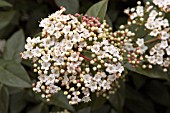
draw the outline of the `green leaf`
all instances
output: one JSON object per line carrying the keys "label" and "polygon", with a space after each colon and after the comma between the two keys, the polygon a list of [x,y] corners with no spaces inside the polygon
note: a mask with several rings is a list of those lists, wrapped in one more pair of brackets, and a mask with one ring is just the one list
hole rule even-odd
{"label": "green leaf", "polygon": [[91,113],[91,108],[90,107],[86,107],[86,108],[81,109],[76,112],[78,113]]}
{"label": "green leaf", "polygon": [[9,98],[9,94],[7,89],[1,84],[0,85],[0,113],[8,113],[8,108]]}
{"label": "green leaf", "polygon": [[125,85],[123,81],[121,82],[120,83],[120,88],[115,92],[116,93],[109,96],[109,101],[115,110],[116,111],[119,113],[123,112],[123,110],[122,112],[124,104],[125,98],[125,94],[124,96],[125,92],[125,86],[123,85]]}
{"label": "green leaf", "polygon": [[126,103],[126,108],[130,110],[131,112],[129,113],[156,113],[154,109],[154,107],[150,100],[148,98],[144,98],[144,96],[139,93],[129,86],[127,84],[125,89],[126,89],[125,95],[126,93],[126,101],[127,105]]}
{"label": "green leaf", "polygon": [[9,3],[3,0],[0,0],[0,7],[11,7],[13,6]]}
{"label": "green leaf", "polygon": [[15,11],[3,11],[5,12],[0,12],[0,30],[7,26],[12,20],[14,17],[16,13]]}
{"label": "green leaf", "polygon": [[106,20],[106,21],[111,28],[113,28],[112,23],[112,21],[108,15],[106,13],[106,18],[105,16]]}
{"label": "green leaf", "polygon": [[27,113],[49,113],[48,106],[43,103],[41,103],[39,104],[35,106],[34,106],[30,109],[29,110]]}
{"label": "green leaf", "polygon": [[132,67],[128,62],[125,66],[128,70],[141,74],[151,78],[163,79],[164,80],[170,81],[170,80],[167,73],[163,72],[162,69],[158,68],[160,67],[155,66],[154,65],[152,69],[143,69],[140,67],[136,68],[132,68]]}
{"label": "green leaf", "polygon": [[57,6],[61,7],[59,6],[62,6],[66,8],[66,13],[69,14],[73,14],[78,13],[79,9],[79,0],[55,0],[55,4],[56,2]]}
{"label": "green leaf", "polygon": [[27,104],[27,101],[25,100],[26,96],[24,91],[21,91],[15,94],[11,95],[10,102],[10,113],[19,113],[24,109]]}
{"label": "green leaf", "polygon": [[101,96],[100,97],[96,97],[95,93],[92,97],[92,101],[91,105],[92,111],[93,111],[100,108],[102,106],[103,106],[106,101],[106,98]]}
{"label": "green leaf", "polygon": [[[5,63],[0,64],[0,82],[9,86],[16,87],[21,87],[26,88],[31,87],[31,81],[27,73],[23,67],[21,67],[23,66],[19,64],[11,61],[6,61],[4,60],[3,62]],[[2,60],[0,61],[1,62],[3,61]]]}
{"label": "green leaf", "polygon": [[137,73],[133,74],[135,73],[131,74],[133,81],[134,84],[137,89],[140,89],[146,82],[146,77],[138,74]]}
{"label": "green leaf", "polygon": [[69,104],[68,100],[65,95],[64,95],[62,91],[59,92],[51,97],[51,101],[49,103],[56,106],[63,108],[65,108],[69,110],[74,112],[75,111],[73,107]]}
{"label": "green leaf", "polygon": [[20,30],[18,31],[12,35],[10,39],[9,38],[6,44],[4,53],[3,58],[6,60],[13,60],[20,63],[21,61],[20,52],[24,51],[25,38],[24,33],[22,30]]}
{"label": "green leaf", "polygon": [[108,3],[109,0],[103,0],[99,2],[90,7],[86,13],[88,16],[99,17],[101,22],[102,21],[103,21],[105,17],[107,9]]}
{"label": "green leaf", "polygon": [[157,103],[158,103],[165,106],[170,107],[170,99],[169,90],[165,87],[166,86],[161,83],[157,81],[153,80],[149,82],[148,82],[145,89],[146,89],[147,96],[148,94],[150,98]]}

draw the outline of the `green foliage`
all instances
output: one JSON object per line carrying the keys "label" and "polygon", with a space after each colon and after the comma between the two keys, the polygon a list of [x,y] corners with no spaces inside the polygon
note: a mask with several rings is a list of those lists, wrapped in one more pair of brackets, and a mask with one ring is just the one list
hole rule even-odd
{"label": "green foliage", "polygon": [[55,0],[55,3],[58,4],[56,5],[60,7],[61,6],[65,7],[67,9],[66,12],[68,14],[74,14],[79,12],[79,0]]}
{"label": "green foliage", "polygon": [[[100,18],[100,20],[106,19],[109,24],[114,30],[127,21],[127,16],[123,14],[123,9],[124,9],[130,6],[136,6],[136,0],[67,0],[0,0],[0,39],[5,39],[7,42],[2,56],[0,56],[0,113],[46,113],[53,112],[62,111],[66,109],[73,113],[170,113],[170,73],[165,73],[160,69],[155,66],[153,70],[138,68],[132,68],[129,64],[125,65],[129,72],[126,78],[126,82],[120,82],[119,84],[120,86],[114,94],[110,95],[110,98],[108,99],[101,97],[97,97],[93,94],[92,102],[85,104],[83,103],[79,105],[72,106],[68,104],[68,101],[62,92],[61,92],[52,96],[50,103],[41,98],[41,96],[32,91],[31,83],[35,81],[36,75],[29,72],[33,72],[33,68],[30,62],[25,60],[21,62],[20,52],[24,50],[25,36],[35,36],[36,33],[39,37],[39,29],[38,24],[41,19],[58,10],[61,5],[67,8],[66,14],[74,14],[79,12],[81,13]],[[134,26],[130,29],[137,33],[136,38],[144,37],[148,39],[152,37],[145,37],[146,31],[142,27]],[[92,54],[85,50],[84,54],[90,58]],[[170,13],[165,16],[170,17]],[[148,0],[142,0],[145,2]]]}
{"label": "green foliage", "polygon": [[23,67],[23,66],[17,63],[12,61],[0,60],[0,82],[7,85],[15,87],[21,87],[26,88],[31,87],[31,81],[27,73]]}
{"label": "green foliage", "polygon": [[9,3],[3,0],[1,0],[0,3],[0,7],[12,7],[12,4]]}
{"label": "green foliage", "polygon": [[8,113],[9,101],[9,94],[7,88],[1,84],[0,85],[0,113]]}
{"label": "green foliage", "polygon": [[91,7],[90,7],[86,13],[88,16],[99,17],[101,21],[104,19],[106,14],[108,2],[110,0],[103,0],[95,4]]}
{"label": "green foliage", "polygon": [[12,60],[17,62],[21,62],[20,52],[22,52],[24,50],[25,38],[24,34],[22,30],[20,30],[18,31],[12,35],[10,39],[8,40],[7,41],[4,52],[4,54],[3,58],[6,60]]}

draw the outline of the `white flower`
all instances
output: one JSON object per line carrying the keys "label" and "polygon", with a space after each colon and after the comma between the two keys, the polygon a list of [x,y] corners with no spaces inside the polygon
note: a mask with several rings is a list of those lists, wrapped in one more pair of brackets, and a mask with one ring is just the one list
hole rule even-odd
{"label": "white flower", "polygon": [[67,40],[66,43],[65,47],[67,49],[65,50],[72,49],[73,45],[74,44],[70,41],[72,40]]}
{"label": "white flower", "polygon": [[163,57],[159,56],[157,56],[156,59],[156,63],[160,65],[161,64],[163,63]]}
{"label": "white flower", "polygon": [[149,63],[154,64],[156,63],[156,57],[154,56],[149,56],[147,59]]}
{"label": "white flower", "polygon": [[47,85],[54,84],[55,78],[56,77],[52,74],[51,73],[48,77],[47,75],[47,80],[45,84]]}
{"label": "white flower", "polygon": [[150,17],[155,18],[158,14],[159,13],[155,10],[152,10],[149,15]]}
{"label": "white flower", "polygon": [[168,31],[162,31],[161,34],[161,39],[164,40],[165,40],[170,38],[170,34],[168,33],[166,32]]}
{"label": "white flower", "polygon": [[46,82],[48,78],[48,76],[46,75],[41,74],[43,75],[38,76],[38,79],[42,82]]}
{"label": "white flower", "polygon": [[147,46],[143,45],[138,48],[140,53],[143,53],[141,54],[145,53],[148,48]]}
{"label": "white flower", "polygon": [[81,38],[81,35],[79,33],[75,32],[73,35],[72,41],[75,42],[80,42]]}
{"label": "white flower", "polygon": [[150,36],[157,36],[160,32],[159,33],[158,29],[155,29],[150,32]]}
{"label": "white flower", "polygon": [[98,53],[100,50],[100,46],[98,45],[94,45],[91,47],[91,51],[95,53]]}
{"label": "white flower", "polygon": [[55,30],[59,31],[59,30],[63,29],[64,25],[60,22],[57,22],[55,25]]}
{"label": "white flower", "polygon": [[42,56],[41,59],[45,62],[49,62],[50,60],[51,59],[49,54],[46,54]]}
{"label": "white flower", "polygon": [[66,75],[64,75],[64,79],[62,80],[62,84],[63,83],[67,84],[69,80],[68,76]]}
{"label": "white flower", "polygon": [[70,59],[72,61],[78,61],[79,55],[75,52],[71,54]]}
{"label": "white flower", "polygon": [[103,90],[104,89],[105,89],[109,90],[111,87],[111,85],[109,81],[104,80],[102,83]]}
{"label": "white flower", "polygon": [[144,14],[144,7],[142,6],[137,6],[136,11],[137,15],[139,16],[143,16]]}
{"label": "white flower", "polygon": [[107,68],[106,69],[107,72],[109,72],[109,74],[112,74],[117,72],[118,71],[116,65],[112,64],[108,64]]}
{"label": "white flower", "polygon": [[126,42],[124,46],[125,49],[129,51],[132,51],[136,49],[134,48],[132,43],[130,43]]}
{"label": "white flower", "polygon": [[22,58],[26,59],[34,57],[33,56],[33,55],[31,51],[24,51],[22,54]]}
{"label": "white flower", "polygon": [[115,81],[117,78],[116,74],[111,74],[113,75],[108,75],[108,80],[111,81]]}
{"label": "white flower", "polygon": [[90,83],[91,82],[91,78],[92,78],[89,74],[85,74],[83,77],[84,83]]}
{"label": "white flower", "polygon": [[92,92],[95,92],[93,91],[97,90],[97,82],[92,81],[89,83],[89,87]]}
{"label": "white flower", "polygon": [[170,47],[169,45],[166,49],[167,56],[168,55],[170,55]]}
{"label": "white flower", "polygon": [[42,62],[41,65],[41,69],[48,70],[49,70],[49,68],[51,64],[52,63],[46,62]]}
{"label": "white flower", "polygon": [[33,45],[31,43],[27,43],[26,45],[25,43],[25,49],[29,51],[29,50],[33,49]]}
{"label": "white flower", "polygon": [[137,45],[140,46],[144,45],[144,39],[140,39],[138,38],[136,42]]}
{"label": "white flower", "polygon": [[82,101],[81,100],[78,96],[73,96],[75,97],[72,97],[71,102],[71,104],[77,104]]}
{"label": "white flower", "polygon": [[38,47],[34,48],[36,49],[32,49],[32,52],[35,58],[37,56],[38,57],[42,56],[41,55],[42,50]]}
{"label": "white flower", "polygon": [[166,40],[162,40],[160,44],[160,47],[164,49],[167,47],[168,47],[168,41]]}
{"label": "white flower", "polygon": [[84,96],[81,101],[87,102],[91,101],[90,97],[88,96]]}

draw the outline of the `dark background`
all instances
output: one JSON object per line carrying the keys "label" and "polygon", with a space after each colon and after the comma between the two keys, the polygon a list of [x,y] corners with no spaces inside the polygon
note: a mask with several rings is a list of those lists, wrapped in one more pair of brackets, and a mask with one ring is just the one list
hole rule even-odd
{"label": "dark background", "polygon": [[[68,105],[67,101],[63,95],[59,94],[55,97],[52,102],[48,103],[41,99],[39,95],[34,93],[31,88],[13,87],[9,86],[5,84],[3,86],[0,82],[0,113],[48,113],[52,111],[54,112],[66,109],[79,113],[170,113],[170,82],[164,78],[158,77],[158,79],[153,78],[130,71],[129,71],[125,82],[120,82],[120,87],[117,92],[113,95],[111,95],[109,101],[101,97],[98,98],[94,97],[92,102],[86,104],[82,104],[73,106]],[[39,22],[41,19],[58,10],[61,5],[65,6],[68,10],[67,13],[73,13],[71,14],[80,13],[85,14],[89,7],[100,0],[79,0],[79,5],[74,4],[76,0],[5,0],[13,5],[11,6],[0,7],[0,39],[8,40],[12,35],[20,29],[24,30],[25,37],[31,36],[35,36],[35,34],[39,33],[41,29],[38,26]],[[113,32],[117,30],[121,24],[126,24],[128,17],[127,15],[123,13],[123,10],[129,7],[135,7],[137,0],[110,0],[108,5],[107,15],[107,19],[110,24],[112,24]],[[26,61],[22,61],[21,63],[26,70],[29,76],[33,81],[37,76],[32,70],[30,63]],[[0,76],[4,76],[3,73],[0,72]],[[19,41],[18,39],[14,41]]]}

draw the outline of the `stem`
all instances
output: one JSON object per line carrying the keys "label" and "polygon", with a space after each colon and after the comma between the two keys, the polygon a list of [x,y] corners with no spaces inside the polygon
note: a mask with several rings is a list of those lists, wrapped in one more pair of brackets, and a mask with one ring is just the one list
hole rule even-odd
{"label": "stem", "polygon": [[156,41],[160,39],[160,37],[157,37],[155,38],[144,42],[145,44],[150,43]]}
{"label": "stem", "polygon": [[85,56],[81,54],[80,53],[80,57],[82,57],[88,61],[91,61],[92,59]]}

